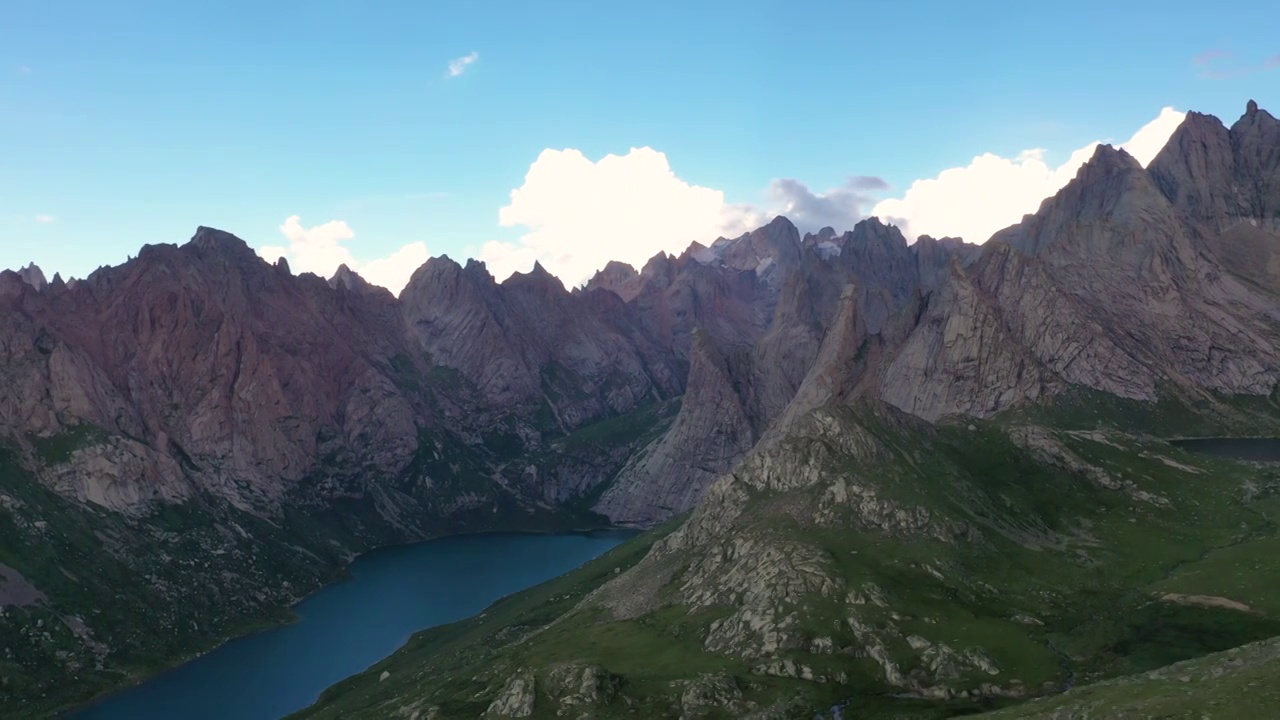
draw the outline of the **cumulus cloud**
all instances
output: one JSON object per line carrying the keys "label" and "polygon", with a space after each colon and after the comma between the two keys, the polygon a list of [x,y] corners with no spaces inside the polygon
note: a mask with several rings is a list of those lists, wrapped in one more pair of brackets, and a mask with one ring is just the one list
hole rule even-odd
{"label": "cumulus cloud", "polygon": [[[1024,215],[1035,211],[1043,199],[1054,194],[1073,178],[1080,166],[1090,158],[1099,143],[1094,142],[1072,153],[1066,162],[1056,166],[1046,163],[1044,149],[1028,149],[1012,159],[988,153],[975,157],[969,165],[945,170],[935,177],[914,181],[901,198],[881,200],[870,212],[883,218],[894,218],[909,238],[923,234],[960,236],[971,242],[983,242],[996,232],[1019,221]],[[1186,115],[1166,106],[1155,119],[1138,130],[1122,147],[1145,166],[1152,160]]]}
{"label": "cumulus cloud", "polygon": [[33,217],[36,222],[45,224],[54,223],[57,219],[52,215],[44,214],[40,214]]}
{"label": "cumulus cloud", "polygon": [[620,260],[638,267],[658,252],[680,252],[693,241],[708,243],[721,235],[735,236],[762,224],[763,215],[749,206],[727,204],[721,191],[689,184],[673,172],[664,153],[646,147],[630,149],[625,155],[608,155],[594,162],[575,149],[544,150],[529,168],[522,186],[512,191],[509,204],[499,210],[499,224],[505,227],[522,227],[528,230],[517,242],[489,242],[482,247],[480,257],[498,279],[529,268],[536,259],[570,286],[582,283],[610,260]]}
{"label": "cumulus cloud", "polygon": [[398,295],[416,269],[430,257],[425,243],[419,242],[404,245],[389,256],[365,261],[357,260],[349,248],[341,244],[355,238],[355,233],[345,221],[334,220],[308,228],[303,226],[299,216],[294,215],[287,218],[279,228],[287,241],[287,245],[269,245],[258,248],[257,253],[269,262],[285,256],[294,272],[310,272],[326,278],[331,277],[340,265],[346,265],[373,284],[382,286]]}
{"label": "cumulus cloud", "polygon": [[839,231],[848,230],[865,216],[865,211],[876,201],[872,194],[889,189],[888,183],[881,178],[865,176],[851,176],[843,186],[820,193],[814,193],[803,183],[794,179],[776,179],[771,182],[767,194],[771,202],[770,215],[781,214],[791,220],[801,232],[813,232],[827,225]]}
{"label": "cumulus cloud", "polygon": [[448,63],[447,76],[451,78],[461,76],[469,67],[479,59],[479,53],[474,51],[466,55],[452,60]]}
{"label": "cumulus cloud", "polygon": [[[522,185],[511,192],[509,203],[499,211],[500,226],[524,228],[524,235],[512,242],[486,242],[477,255],[500,281],[515,271],[527,271],[536,260],[571,286],[581,283],[610,260],[621,260],[638,268],[658,252],[680,253],[693,241],[708,244],[719,236],[733,237],[765,224],[773,215],[784,214],[805,233],[827,226],[846,231],[870,213],[900,227],[909,239],[921,234],[960,236],[981,243],[997,231],[1017,222],[1064,186],[1095,151],[1096,142],[1073,151],[1064,163],[1050,165],[1042,148],[1029,149],[1010,159],[989,153],[974,158],[970,165],[944,170],[935,177],[915,181],[900,197],[881,200],[890,188],[884,179],[853,175],[838,187],[816,192],[799,179],[776,179],[766,188],[760,205],[728,203],[722,191],[691,184],[676,175],[663,152],[646,147],[592,161],[576,149],[544,150],[531,165]],[[1145,165],[1155,157],[1186,114],[1166,107],[1120,146]]]}

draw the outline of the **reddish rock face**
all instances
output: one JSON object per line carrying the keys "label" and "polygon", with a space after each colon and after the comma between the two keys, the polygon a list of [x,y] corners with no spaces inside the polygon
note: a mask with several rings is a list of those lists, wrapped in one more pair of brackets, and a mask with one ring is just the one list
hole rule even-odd
{"label": "reddish rock face", "polygon": [[[652,521],[696,501],[709,479],[728,468],[794,409],[792,403],[869,392],[927,419],[953,413],[987,415],[1081,385],[1128,398],[1152,399],[1161,385],[1244,394],[1270,393],[1280,375],[1280,308],[1280,122],[1252,104],[1231,129],[1209,116],[1192,113],[1147,170],[1121,150],[1102,145],[1076,178],[1034,213],[982,246],[924,237],[911,246],[896,228],[869,218],[841,236],[829,227],[804,237],[783,217],[745,235],[654,257],[640,270],[612,262],[583,288],[570,291],[540,266],[498,284],[481,263],[434,258],[418,269],[398,299],[343,266],[329,281],[261,260],[238,237],[204,227],[184,246],[148,246],[124,266],[102,269],[80,282],[45,281],[38,267],[0,274],[0,377],[12,391],[0,398],[0,431],[61,493],[126,511],[207,491],[266,513],[296,491],[323,498],[406,484],[429,494],[457,493],[424,474],[421,463],[465,450],[489,491],[531,502],[566,498],[618,477],[598,506],[618,520]],[[575,477],[529,464],[567,433],[682,396],[676,421],[642,447],[603,447],[609,462],[576,458]],[[34,440],[70,434],[88,423],[96,434],[59,463],[38,463]]]}

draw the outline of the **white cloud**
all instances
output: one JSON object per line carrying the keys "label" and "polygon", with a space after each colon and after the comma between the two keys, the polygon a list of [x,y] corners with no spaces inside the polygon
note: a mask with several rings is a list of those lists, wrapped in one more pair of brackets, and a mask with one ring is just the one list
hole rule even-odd
{"label": "white cloud", "polygon": [[794,179],[775,179],[769,184],[768,195],[772,203],[768,216],[781,214],[791,220],[801,232],[815,232],[827,225],[840,232],[850,229],[865,216],[865,209],[873,204],[872,194],[888,189],[888,185],[882,178],[866,176],[850,176],[844,185],[824,192],[814,193],[803,183]]}
{"label": "white cloud", "polygon": [[425,243],[420,241],[404,245],[387,257],[376,259],[360,264],[353,268],[371,283],[385,287],[398,296],[415,271],[429,259],[430,255]]}
{"label": "white cloud", "polygon": [[355,237],[355,233],[345,221],[335,220],[309,228],[303,227],[299,216],[294,215],[287,218],[279,229],[288,241],[286,246],[267,245],[257,249],[257,253],[269,262],[285,256],[293,272],[311,272],[326,278],[331,277],[340,265],[345,264],[373,284],[384,287],[398,295],[416,269],[430,257],[425,243],[419,242],[411,243],[403,246],[389,256],[362,262],[356,259],[348,247],[340,244]]}
{"label": "white cloud", "polygon": [[[1093,153],[1097,142],[1072,152],[1064,164],[1049,166],[1043,149],[1029,149],[1010,159],[989,153],[978,156],[967,166],[944,170],[937,177],[915,181],[901,198],[875,201],[889,187],[881,178],[853,175],[841,186],[817,193],[796,179],[774,179],[766,189],[762,206],[728,203],[720,190],[692,185],[674,174],[664,153],[646,147],[592,161],[576,149],[544,150],[531,165],[521,187],[512,191],[509,204],[499,211],[499,225],[527,230],[514,242],[488,242],[478,254],[499,281],[515,271],[527,271],[536,260],[571,286],[581,283],[610,260],[621,260],[638,268],[658,252],[680,253],[693,241],[707,244],[720,235],[733,237],[762,225],[775,214],[785,215],[803,231],[814,231],[827,224],[843,232],[870,213],[900,226],[909,238],[919,234],[953,235],[978,243],[1037,209],[1041,202],[1061,189]],[[1156,119],[1139,129],[1122,147],[1146,166],[1156,155],[1185,115],[1165,107]]]}
{"label": "white cloud", "polygon": [[[1035,211],[1044,199],[1054,194],[1073,178],[1080,166],[1090,158],[1099,143],[1095,142],[1072,153],[1065,163],[1052,168],[1045,162],[1043,149],[1026,150],[1013,159],[986,153],[975,158],[968,166],[946,169],[936,177],[914,181],[901,198],[883,200],[872,208],[871,214],[906,224],[904,231],[910,237],[926,234],[937,236],[959,236],[971,242],[985,242],[992,234],[1021,220],[1022,216]],[[1145,166],[1153,159],[1186,115],[1166,106],[1155,119],[1140,129],[1121,146]]]}
{"label": "white cloud", "polygon": [[479,59],[479,53],[474,51],[466,55],[455,59],[448,63],[447,76],[451,78],[460,76],[474,63]]}
{"label": "white cloud", "polygon": [[583,282],[610,260],[620,260],[638,267],[660,251],[679,253],[695,240],[707,244],[720,235],[734,236],[760,225],[764,217],[749,207],[726,204],[723,192],[687,183],[674,174],[664,154],[647,147],[630,149],[626,155],[608,155],[594,163],[577,150],[544,150],[530,167],[522,186],[511,192],[509,204],[499,210],[499,223],[505,227],[526,227],[529,231],[516,242],[491,242],[484,245],[479,256],[499,281],[515,271],[525,271],[537,260],[571,286]]}
{"label": "white cloud", "polygon": [[34,220],[39,223],[48,224],[53,223],[57,220],[53,215],[43,214],[39,214],[34,217]]}

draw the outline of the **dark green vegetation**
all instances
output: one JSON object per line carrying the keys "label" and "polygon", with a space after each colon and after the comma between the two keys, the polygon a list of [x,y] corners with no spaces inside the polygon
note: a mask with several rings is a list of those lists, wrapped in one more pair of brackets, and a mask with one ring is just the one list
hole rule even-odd
{"label": "dark green vegetation", "polygon": [[1151,672],[1102,682],[1072,690],[1064,694],[1027,703],[981,717],[991,720],[1065,720],[1077,718],[1105,718],[1119,720],[1158,718],[1164,720],[1216,718],[1272,718],[1280,704],[1280,640],[1268,640],[1180,663]]}
{"label": "dark green vegetation", "polygon": [[[1280,635],[1280,467],[1191,454],[1134,427],[1163,416],[1162,432],[1222,431],[1224,424],[1180,417],[1177,406],[1117,407],[1089,419],[1073,404],[1037,416],[1059,429],[1025,424],[1027,417],[927,425],[880,406],[859,405],[821,409],[814,421],[751,459],[718,485],[688,521],[645,534],[583,569],[503,601],[478,618],[418,635],[403,651],[332,689],[300,718],[481,717],[495,701],[532,702],[532,717],[603,717],[808,718],[843,703],[845,718],[942,718],[1009,707],[996,717],[1069,717],[1026,713],[1112,701],[1092,717],[1155,717],[1159,711],[1218,708],[1213,717],[1256,717],[1252,697],[1223,711],[1233,692],[1262,683],[1275,658],[1191,666],[1214,680],[1202,694],[1166,672],[1073,691],[1055,700],[1026,704],[1028,699],[1157,668]],[[1225,408],[1223,418],[1275,417],[1270,402]],[[1202,704],[1183,705],[1169,699],[1174,687]]]}
{"label": "dark green vegetation", "polygon": [[305,549],[293,544],[286,531],[223,504],[200,501],[168,507],[151,518],[134,518],[68,501],[48,491],[17,465],[15,454],[0,447],[0,563],[16,568],[44,594],[59,599],[59,613],[42,603],[6,612],[0,620],[0,696],[6,717],[38,717],[159,670],[233,635],[289,618],[284,604],[333,575],[345,558],[341,547],[317,544]]}
{"label": "dark green vegetation", "polygon": [[62,433],[45,438],[35,437],[30,438],[37,454],[41,461],[50,465],[54,465],[67,462],[76,450],[87,447],[102,441],[106,435],[101,429],[86,423],[75,426]]}

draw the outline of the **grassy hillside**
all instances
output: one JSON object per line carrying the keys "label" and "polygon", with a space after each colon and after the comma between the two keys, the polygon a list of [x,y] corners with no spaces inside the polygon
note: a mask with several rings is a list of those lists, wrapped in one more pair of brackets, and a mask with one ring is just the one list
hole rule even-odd
{"label": "grassy hillside", "polygon": [[1083,720],[1087,718],[1107,718],[1111,720],[1133,720],[1155,718],[1163,720],[1201,720],[1274,717],[1280,707],[1280,642],[1280,638],[1250,644],[1230,650],[1175,664],[1147,673],[1100,682],[1053,697],[1038,700],[982,716],[983,720]]}
{"label": "grassy hillside", "polygon": [[842,705],[845,718],[946,717],[994,709],[1280,635],[1280,539],[1273,519],[1280,510],[1280,468],[1192,455],[1155,438],[1117,430],[1053,430],[1016,421],[929,426],[882,407],[828,408],[718,483],[688,522],[634,539],[586,568],[499,603],[480,618],[418,635],[403,651],[334,688],[300,718],[532,716],[651,717],[813,717]]}

